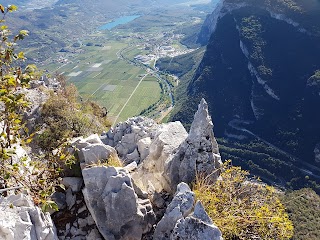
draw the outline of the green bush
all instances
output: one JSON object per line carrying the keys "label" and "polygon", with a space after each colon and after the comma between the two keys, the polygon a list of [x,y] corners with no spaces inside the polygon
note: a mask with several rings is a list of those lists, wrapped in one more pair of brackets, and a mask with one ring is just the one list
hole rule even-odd
{"label": "green bush", "polygon": [[243,170],[239,167],[232,167],[229,160],[224,165],[224,169],[221,174],[221,179],[212,184],[208,181],[206,177],[198,176],[193,188],[196,195],[197,199],[201,201],[209,215],[222,232],[224,239],[228,240],[232,240],[265,239],[263,240],[277,239],[282,240],[291,238],[293,234],[293,227],[292,223],[289,219],[284,207],[280,201],[279,194],[274,188],[256,181],[249,181],[249,172]]}
{"label": "green bush", "polygon": [[50,96],[49,98],[42,107],[41,114],[41,123],[38,125],[42,128],[36,139],[39,146],[43,149],[49,151],[59,147],[61,144],[74,137],[85,136],[95,133],[100,133],[108,128],[110,124],[103,109],[96,103],[89,101],[82,102],[77,100],[79,99],[77,88],[73,85],[68,85],[56,93],[50,91]]}

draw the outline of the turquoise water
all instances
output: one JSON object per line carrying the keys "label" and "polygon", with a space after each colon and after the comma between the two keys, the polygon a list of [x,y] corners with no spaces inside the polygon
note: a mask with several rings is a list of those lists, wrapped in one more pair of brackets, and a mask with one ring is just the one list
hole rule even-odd
{"label": "turquoise water", "polygon": [[134,15],[130,16],[124,16],[116,19],[111,22],[106,24],[99,27],[98,30],[110,30],[115,27],[119,25],[128,23],[141,16],[139,15]]}

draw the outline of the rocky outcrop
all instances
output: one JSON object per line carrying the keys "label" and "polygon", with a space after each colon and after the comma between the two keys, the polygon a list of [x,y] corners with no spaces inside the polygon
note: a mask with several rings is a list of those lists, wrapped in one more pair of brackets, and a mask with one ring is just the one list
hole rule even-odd
{"label": "rocky outcrop", "polygon": [[195,200],[194,193],[190,189],[188,185],[184,183],[180,183],[177,187],[177,191],[172,201],[167,208],[165,213],[163,217],[158,224],[155,230],[153,238],[155,240],[180,239],[189,240],[187,239],[218,240],[222,240],[221,232],[212,222],[210,218],[206,213],[200,202],[198,202],[194,205]]}
{"label": "rocky outcrop", "polygon": [[210,218],[205,211],[200,201],[198,201],[195,206],[193,214],[189,215],[188,217],[179,219],[177,222],[173,231],[171,239],[175,239],[192,240],[196,239],[209,240],[223,240],[222,235],[219,229],[215,226]]}
{"label": "rocky outcrop", "polygon": [[34,80],[30,81],[30,88],[26,89],[22,88],[17,91],[20,93],[25,94],[26,99],[29,101],[28,110],[24,112],[24,119],[26,123],[26,127],[28,128],[30,132],[35,130],[36,125],[40,123],[42,124],[41,113],[41,108],[44,103],[48,100],[50,95],[48,91],[56,91],[61,89],[61,85],[56,78],[49,78],[44,75],[38,80]]}
{"label": "rocky outcrop", "polygon": [[[195,179],[196,173],[211,174],[214,179],[220,173],[216,170],[221,167],[221,158],[219,152],[218,145],[214,137],[213,130],[213,124],[208,113],[208,107],[206,101],[203,99],[200,104],[198,110],[195,115],[189,134],[188,134],[183,126],[180,122],[174,122],[158,125],[154,124],[149,129],[148,136],[139,140],[135,138],[131,142],[135,149],[133,153],[125,155],[128,156],[133,155],[139,155],[143,160],[138,166],[137,170],[132,172],[132,176],[136,184],[142,189],[147,192],[158,192],[164,191],[174,193],[177,185],[181,182],[192,183]],[[131,119],[130,122],[139,122],[141,126],[149,125],[150,121],[144,118],[145,124],[140,118],[136,120]],[[133,148],[122,150],[126,153],[132,151]],[[136,136],[141,136],[140,132],[136,132]],[[133,134],[128,132],[122,139],[126,136]],[[123,145],[119,139],[118,143]],[[132,126],[127,128],[132,130]],[[123,127],[123,124],[118,125]]]}
{"label": "rocky outcrop", "polygon": [[155,222],[155,216],[150,202],[146,194],[144,194],[136,187],[127,171],[121,168],[107,167],[94,167],[82,169],[85,186],[83,190],[83,194],[89,210],[100,232],[105,239],[129,239],[127,240],[141,239],[142,235],[149,232]]}
{"label": "rocky outcrop", "polygon": [[57,234],[49,213],[43,213],[39,208],[35,206],[31,199],[26,195],[21,194],[17,195],[12,195],[8,197],[4,198],[0,198],[0,207],[1,211],[0,218],[0,239],[11,240],[21,239],[26,240],[57,240]]}
{"label": "rocky outcrop", "polygon": [[134,161],[138,163],[144,160],[147,156],[149,152],[149,148],[151,141],[154,137],[153,135],[154,131],[158,126],[154,120],[143,117],[139,116],[140,117],[131,118],[126,121],[122,123],[117,124],[115,127],[110,129],[107,133],[102,135],[101,138],[104,143],[115,148],[120,158],[126,163],[130,163]]}
{"label": "rocky outcrop", "polygon": [[[70,152],[76,155],[80,163],[79,174],[71,175],[66,174],[61,180],[62,187],[50,197],[58,205],[59,211],[52,213],[53,218],[57,226],[57,233],[49,215],[44,213],[32,204],[30,198],[15,196],[0,200],[0,206],[6,206],[6,212],[0,216],[0,239],[25,239],[64,240],[79,239],[96,240],[100,239],[123,240],[153,239],[187,239],[220,240],[221,235],[219,230],[214,226],[200,203],[195,204],[195,196],[188,186],[195,178],[196,172],[212,173],[220,167],[220,157],[218,147],[212,131],[213,124],[209,115],[206,102],[202,100],[188,135],[182,124],[178,121],[159,125],[152,120],[142,117],[133,118],[124,123],[119,124],[101,137],[95,134],[86,138],[80,137],[71,141]],[[112,158],[118,158],[124,162],[125,168],[109,167],[105,163]],[[16,161],[27,156],[26,152],[18,149]]]}
{"label": "rocky outcrop", "polygon": [[203,98],[199,105],[198,110],[195,115],[188,137],[181,145],[178,150],[171,159],[167,161],[165,169],[165,176],[170,185],[170,189],[174,191],[180,182],[192,183],[195,179],[197,174],[211,175],[213,181],[218,177],[220,168],[222,164],[217,142],[214,136],[213,129],[213,124],[208,112],[208,106],[205,100]]}
{"label": "rocky outcrop", "polygon": [[160,125],[157,129],[154,134],[154,138],[151,143],[149,149],[149,153],[145,160],[139,165],[137,171],[131,174],[137,185],[146,191],[151,188],[160,193],[162,190],[171,191],[169,184],[164,177],[165,166],[166,162],[177,149],[186,138],[187,137],[187,133],[183,126],[180,122],[172,122],[170,123]]}
{"label": "rocky outcrop", "polygon": [[213,14],[208,15],[203,25],[198,37],[197,42],[201,44],[201,45],[205,45],[208,43],[211,36],[215,31],[219,22],[219,20],[229,13],[234,10],[239,9],[248,5],[244,2],[239,2],[224,0],[219,0],[214,9],[212,13]]}
{"label": "rocky outcrop", "polygon": [[100,137],[96,134],[92,135],[87,138],[83,138],[81,137],[74,140],[73,140],[71,144],[73,147],[77,152],[81,167],[83,168],[87,165],[97,164],[99,162],[104,163],[102,162],[106,162],[109,158],[117,158],[117,153],[114,148],[104,144],[103,143],[100,139]]}
{"label": "rocky outcrop", "polygon": [[62,184],[66,187],[71,189],[73,193],[74,192],[78,192],[80,191],[83,184],[83,179],[79,177],[66,177],[62,179]]}

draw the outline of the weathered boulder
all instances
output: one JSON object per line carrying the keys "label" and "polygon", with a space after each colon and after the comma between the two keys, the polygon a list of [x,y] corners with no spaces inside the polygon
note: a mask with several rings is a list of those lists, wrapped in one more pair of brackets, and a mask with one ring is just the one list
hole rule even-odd
{"label": "weathered boulder", "polygon": [[[31,89],[22,89],[19,91],[25,94],[26,98],[30,103],[28,110],[24,112],[24,119],[26,123],[26,127],[28,128],[30,132],[36,130],[34,129],[37,123],[42,120],[41,117],[41,106],[46,102],[49,97],[49,95],[47,91],[43,91],[43,89],[41,90],[38,86],[39,86],[43,86],[42,82],[37,86],[36,85],[38,84],[34,84],[34,89],[32,86]],[[33,85],[32,83],[31,81],[31,85]]]}
{"label": "weathered boulder", "polygon": [[165,214],[158,224],[155,230],[154,236],[154,240],[170,239],[169,238],[178,220],[186,217],[192,212],[194,201],[195,201],[194,194],[190,189],[188,185],[184,183],[182,183],[177,186],[177,191],[172,201],[167,208]]}
{"label": "weathered boulder", "polygon": [[73,208],[72,207],[76,204],[76,197],[73,193],[71,188],[68,188],[66,191],[66,204],[69,210]]}
{"label": "weathered boulder", "polygon": [[189,240],[223,240],[221,232],[212,222],[212,221],[205,211],[200,201],[198,201],[194,208],[194,213],[188,217],[179,219],[176,224],[173,230],[172,234],[170,238],[172,240],[178,239]]}
{"label": "weathered boulder", "polygon": [[1,211],[0,218],[0,239],[11,240],[21,239],[26,240],[58,240],[55,228],[49,213],[43,213],[39,208],[35,206],[30,197],[23,194],[18,195],[12,195],[8,197],[4,198],[0,198],[0,207]]}
{"label": "weathered boulder", "polygon": [[56,192],[51,195],[51,199],[57,204],[59,210],[65,209],[67,206],[66,198],[66,194],[61,192]]}
{"label": "weathered boulder", "polygon": [[147,138],[140,139],[137,144],[138,148],[138,153],[139,151],[140,155],[141,160],[144,160],[149,154],[149,148],[152,142],[151,138],[149,137],[145,137]]}
{"label": "weathered boulder", "polygon": [[[125,163],[130,163],[134,161],[138,163],[144,160],[148,154],[148,149],[151,141],[147,139],[153,139],[153,134],[154,130],[158,127],[157,123],[151,119],[140,116],[138,117],[131,118],[126,121],[122,123],[118,123],[114,128],[112,128],[106,133],[101,136],[101,140],[107,145],[114,147],[116,149],[119,156]],[[141,142],[142,139],[146,139]]]}
{"label": "weathered boulder", "polygon": [[64,177],[62,180],[62,184],[67,188],[69,188],[70,187],[73,192],[78,192],[80,191],[83,184],[83,179],[79,177]]}
{"label": "weathered boulder", "polygon": [[195,114],[193,122],[188,136],[171,159],[167,159],[165,167],[165,176],[170,185],[171,191],[175,190],[177,185],[181,182],[190,183],[194,181],[197,173],[201,174],[201,173],[212,176],[213,181],[219,176],[219,169],[222,164],[217,142],[213,133],[213,124],[208,112],[208,106],[205,100],[203,98],[199,105],[198,110]]}
{"label": "weathered boulder", "polygon": [[164,177],[165,166],[166,162],[186,138],[187,134],[186,130],[180,122],[172,122],[160,125],[154,134],[154,138],[151,143],[149,149],[148,148],[149,153],[145,160],[139,165],[137,170],[131,174],[136,184],[145,191],[147,191],[151,183],[156,192],[160,192],[164,190],[168,191],[169,186],[168,183]]}
{"label": "weathered boulder", "polygon": [[180,183],[177,187],[177,191],[172,201],[167,208],[165,213],[163,217],[157,225],[153,237],[154,240],[173,240],[177,239],[192,240],[222,240],[221,232],[212,222],[212,221],[205,211],[203,207],[199,201],[194,205],[195,198],[193,193],[190,189],[188,185],[184,183]]}
{"label": "weathered boulder", "polygon": [[155,216],[150,202],[145,195],[138,191],[127,171],[122,168],[106,167],[102,166],[82,169],[85,186],[83,193],[86,204],[100,232],[105,239],[126,239],[131,240],[138,239],[140,240],[143,234],[149,232],[155,222]]}
{"label": "weathered boulder", "polygon": [[97,134],[93,134],[95,135],[92,135],[87,138],[83,138],[81,137],[76,139],[71,142],[71,145],[77,150],[80,163],[83,169],[86,165],[95,164],[99,162],[104,162],[110,158],[111,157],[117,158],[117,154],[116,150],[112,147],[104,144],[100,139],[100,138]]}
{"label": "weathered boulder", "polygon": [[86,236],[86,240],[102,240],[101,236],[100,235],[100,234],[97,229],[93,229],[89,234],[89,235]]}

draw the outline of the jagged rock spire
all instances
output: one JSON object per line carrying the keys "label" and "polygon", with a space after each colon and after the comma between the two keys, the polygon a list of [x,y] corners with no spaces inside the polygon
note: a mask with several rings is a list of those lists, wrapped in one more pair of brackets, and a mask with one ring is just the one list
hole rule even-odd
{"label": "jagged rock spire", "polygon": [[203,97],[198,107],[198,109],[194,116],[194,119],[191,126],[188,137],[188,140],[195,143],[196,142],[205,142],[209,141],[212,149],[212,152],[220,155],[218,145],[213,132],[213,125],[211,117],[209,114],[208,109],[208,104]]}
{"label": "jagged rock spire", "polygon": [[182,143],[177,151],[173,156],[171,160],[167,161],[165,173],[165,177],[170,184],[171,191],[175,191],[176,186],[181,182],[192,183],[195,179],[197,173],[210,174],[214,181],[218,176],[220,171],[216,171],[222,164],[217,142],[213,133],[213,124],[210,116],[208,112],[208,106],[205,100],[202,99],[196,112],[194,118],[189,134],[186,140]]}

